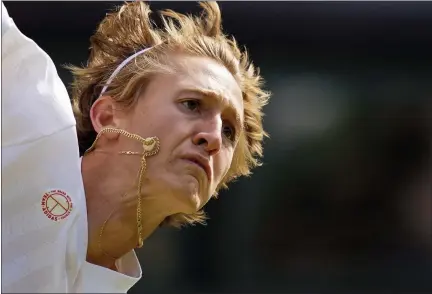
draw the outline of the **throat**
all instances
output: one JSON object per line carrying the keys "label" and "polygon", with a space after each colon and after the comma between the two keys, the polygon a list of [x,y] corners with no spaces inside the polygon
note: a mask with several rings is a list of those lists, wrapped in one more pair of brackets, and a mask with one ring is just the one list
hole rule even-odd
{"label": "throat", "polygon": [[[135,248],[137,243],[137,230],[136,219],[133,217],[129,217],[130,214],[123,214],[120,209],[113,211],[104,217],[89,222],[89,244],[87,252],[87,258],[89,262],[109,268],[112,268],[117,260]],[[89,215],[89,221],[92,216]]]}

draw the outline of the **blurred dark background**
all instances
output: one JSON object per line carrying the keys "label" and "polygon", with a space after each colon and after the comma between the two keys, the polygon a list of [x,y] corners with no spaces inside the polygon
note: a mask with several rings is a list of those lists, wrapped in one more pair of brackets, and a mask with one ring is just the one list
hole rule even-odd
{"label": "blurred dark background", "polygon": [[[239,180],[208,205],[207,210],[211,218],[206,227],[194,227],[180,230],[162,229],[154,234],[139,253],[143,270],[143,278],[129,293],[326,293],[344,292],[369,293],[432,293],[431,199],[432,53],[432,2],[221,2],[225,30],[249,48],[253,60],[261,69],[274,98],[266,108],[265,126],[272,137],[266,141],[264,165],[250,178]],[[6,2],[5,6],[21,30],[40,45],[53,59],[65,84],[71,83],[71,75],[60,65],[85,63],[88,55],[89,38],[106,12],[119,2]],[[198,12],[197,4],[193,2],[150,2],[153,11],[168,7],[183,12]]]}

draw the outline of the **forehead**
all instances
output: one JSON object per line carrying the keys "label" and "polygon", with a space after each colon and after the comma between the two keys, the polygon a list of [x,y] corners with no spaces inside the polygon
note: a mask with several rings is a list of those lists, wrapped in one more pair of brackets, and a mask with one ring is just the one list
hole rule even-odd
{"label": "forehead", "polygon": [[243,99],[242,92],[238,83],[230,72],[225,67],[214,60],[206,57],[184,56],[180,55],[174,57],[175,64],[178,69],[178,74],[176,78],[179,88],[188,89],[196,89],[215,94],[223,98],[227,105],[231,105],[237,113],[240,120],[243,121]]}

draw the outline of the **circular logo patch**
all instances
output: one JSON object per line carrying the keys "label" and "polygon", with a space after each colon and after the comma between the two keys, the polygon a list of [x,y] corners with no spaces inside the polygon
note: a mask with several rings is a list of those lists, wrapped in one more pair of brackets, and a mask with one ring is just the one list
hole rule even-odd
{"label": "circular logo patch", "polygon": [[50,219],[54,221],[59,221],[65,219],[71,212],[73,207],[71,199],[64,191],[60,190],[52,190],[52,191],[45,193],[42,198],[41,204],[43,213]]}

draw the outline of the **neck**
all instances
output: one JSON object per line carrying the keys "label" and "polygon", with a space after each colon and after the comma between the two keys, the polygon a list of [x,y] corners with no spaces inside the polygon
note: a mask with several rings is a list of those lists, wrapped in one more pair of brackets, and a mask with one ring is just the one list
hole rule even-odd
{"label": "neck", "polygon": [[[115,268],[115,261],[138,246],[137,211],[138,196],[137,191],[137,183],[129,180],[136,179],[136,175],[129,175],[116,163],[115,168],[108,155],[91,153],[82,158],[82,174],[86,198],[88,219],[88,240],[87,261],[111,269]],[[149,201],[142,201],[142,239],[146,239],[152,234],[167,215],[154,212],[161,211]],[[142,187],[142,199],[153,199],[146,194],[145,187]],[[122,184],[122,179],[129,179]]]}

